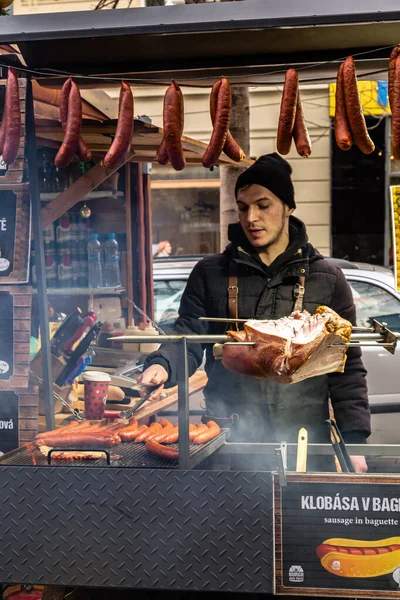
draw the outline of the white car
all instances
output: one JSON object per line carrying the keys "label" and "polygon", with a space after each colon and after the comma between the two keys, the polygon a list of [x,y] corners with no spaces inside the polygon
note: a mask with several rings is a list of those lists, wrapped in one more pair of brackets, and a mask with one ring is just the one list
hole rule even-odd
{"label": "white car", "polygon": [[[391,444],[400,442],[400,344],[394,356],[383,348],[367,346],[363,347],[363,361],[368,373],[367,380],[372,413],[373,433],[369,439],[370,443],[382,443]],[[329,259],[341,267],[351,287],[357,312],[357,326],[371,326],[373,319],[386,323],[393,332],[400,332],[400,295],[395,289],[394,275],[391,270],[378,266],[360,263],[353,263],[339,259]],[[185,287],[188,276],[199,258],[194,256],[187,259],[178,257],[165,259],[155,259],[153,267],[154,277],[155,311],[155,320],[164,332],[171,332],[179,310],[180,299]]]}

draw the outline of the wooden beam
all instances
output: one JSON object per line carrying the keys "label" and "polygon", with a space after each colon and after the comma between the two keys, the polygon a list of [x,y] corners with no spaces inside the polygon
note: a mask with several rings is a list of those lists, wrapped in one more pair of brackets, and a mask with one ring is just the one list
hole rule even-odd
{"label": "wooden beam", "polygon": [[131,170],[129,162],[125,167],[125,199],[126,221],[126,238],[127,260],[127,280],[126,291],[128,303],[127,309],[128,319],[128,327],[132,324],[134,318],[133,303],[134,300],[133,295],[133,254],[132,231],[132,221],[131,198]]}
{"label": "wooden beam", "polygon": [[132,152],[127,154],[125,158],[121,164],[113,170],[109,170],[104,166],[102,162],[97,164],[78,179],[68,188],[51,201],[41,210],[43,226],[45,228],[52,223],[70,209],[78,202],[82,200],[85,196],[103,182],[126,163],[132,160],[135,155]]}
{"label": "wooden beam", "polygon": [[155,190],[160,189],[189,189],[193,188],[214,189],[219,189],[220,185],[220,179],[195,179],[191,180],[169,179],[162,180],[160,179],[154,180],[154,178],[151,182],[151,189]]}

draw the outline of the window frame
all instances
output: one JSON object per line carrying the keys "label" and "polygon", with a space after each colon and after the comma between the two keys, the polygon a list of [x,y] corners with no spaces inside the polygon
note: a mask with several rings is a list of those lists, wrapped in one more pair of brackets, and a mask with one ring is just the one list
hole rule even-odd
{"label": "window frame", "polygon": [[357,282],[364,283],[370,285],[374,285],[388,293],[398,302],[399,306],[399,315],[400,313],[400,294],[396,292],[396,290],[389,285],[377,279],[366,276],[353,274],[349,275],[350,274],[345,274],[346,279],[351,287],[351,282]]}

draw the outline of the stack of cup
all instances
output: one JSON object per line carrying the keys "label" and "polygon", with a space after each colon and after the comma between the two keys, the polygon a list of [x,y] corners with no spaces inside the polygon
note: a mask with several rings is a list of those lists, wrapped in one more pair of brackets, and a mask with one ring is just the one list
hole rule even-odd
{"label": "stack of cup", "polygon": [[87,371],[83,373],[84,385],[84,396],[85,418],[89,420],[100,420],[103,418],[107,397],[109,384],[111,379],[108,373],[93,371]]}

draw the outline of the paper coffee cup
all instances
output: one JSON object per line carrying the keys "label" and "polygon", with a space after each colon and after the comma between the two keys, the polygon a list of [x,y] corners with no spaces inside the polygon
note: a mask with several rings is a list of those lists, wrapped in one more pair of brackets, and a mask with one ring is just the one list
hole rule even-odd
{"label": "paper coffee cup", "polygon": [[84,388],[84,395],[85,417],[90,420],[101,420],[104,415],[104,411],[107,398],[109,383],[111,379],[109,374],[103,372],[89,371],[83,372]]}

